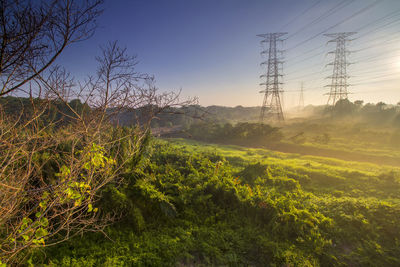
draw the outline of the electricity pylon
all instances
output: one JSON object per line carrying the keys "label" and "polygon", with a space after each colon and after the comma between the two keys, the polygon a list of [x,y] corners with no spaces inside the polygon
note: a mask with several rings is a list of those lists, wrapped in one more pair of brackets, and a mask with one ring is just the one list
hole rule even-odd
{"label": "electricity pylon", "polygon": [[299,100],[299,110],[305,109],[304,108],[304,84],[302,81],[301,83],[300,95]]}
{"label": "electricity pylon", "polygon": [[329,96],[327,104],[334,106],[338,100],[347,99],[349,93],[346,87],[351,86],[346,82],[349,77],[347,74],[347,66],[352,63],[347,62],[347,56],[350,52],[346,48],[346,43],[351,40],[347,38],[357,32],[343,32],[341,33],[337,33],[325,34],[325,36],[333,38],[327,42],[329,43],[333,42],[336,43],[336,49],[333,51],[327,53],[330,54],[334,54],[334,61],[327,65],[333,65],[333,75],[326,77],[331,79],[331,84],[324,87],[330,87],[330,92],[326,94]]}
{"label": "electricity pylon", "polygon": [[277,42],[284,40],[282,38],[286,33],[275,33],[261,34],[256,36],[262,37],[261,44],[266,44],[268,47],[268,49],[261,52],[262,55],[267,53],[267,61],[261,63],[262,67],[264,64],[266,67],[266,72],[259,78],[265,78],[265,82],[259,84],[265,86],[265,90],[260,91],[260,93],[264,93],[264,98],[259,120],[260,123],[262,123],[266,117],[270,120],[274,120],[280,122],[284,121],[281,98],[283,91],[281,88],[282,82],[279,81],[283,74],[279,74],[282,69],[282,57],[278,57],[278,53],[282,53],[283,51],[277,49]]}

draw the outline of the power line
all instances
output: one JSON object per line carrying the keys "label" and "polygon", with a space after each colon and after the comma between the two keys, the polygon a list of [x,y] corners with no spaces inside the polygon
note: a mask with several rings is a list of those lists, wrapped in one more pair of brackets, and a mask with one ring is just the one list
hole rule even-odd
{"label": "power line", "polygon": [[286,82],[290,81],[297,80],[307,77],[312,76],[317,74],[321,74],[327,70],[324,67],[321,71],[310,73],[300,76],[299,76],[285,80]]}
{"label": "power line", "polygon": [[296,64],[302,63],[308,60],[317,56],[325,54],[325,51],[321,51],[323,52],[320,52],[314,55],[304,59],[300,60],[290,63],[290,64],[289,68],[291,66],[298,65]]}
{"label": "power line", "polygon": [[[375,76],[369,77],[372,81],[373,80],[380,78],[388,77],[397,76],[400,80],[400,73],[396,72],[398,73],[387,73],[389,74]],[[362,81],[369,81],[364,79],[363,79]],[[356,80],[355,82],[357,82]]]}
{"label": "power line", "polygon": [[[369,26],[376,23],[377,22],[400,14],[397,14],[400,10],[396,10],[396,11],[389,14],[376,20],[361,27],[356,30],[358,33],[359,29],[363,29],[368,28],[365,26]],[[324,53],[325,52],[320,52],[309,56],[291,63],[289,67],[304,62]],[[302,57],[307,54],[315,51],[320,48],[324,46],[325,45],[322,45],[315,47],[305,52],[301,53],[301,55],[299,56],[293,57],[295,58]],[[357,41],[365,36],[367,36],[371,33],[371,31],[369,31],[362,35],[357,37],[352,41]],[[364,50],[375,47],[375,45],[373,45],[366,48],[363,48],[356,51],[353,52],[356,52],[362,51]],[[378,29],[380,29],[387,27],[389,23],[379,27]],[[378,37],[368,41],[373,41],[375,40],[382,39],[382,37]],[[385,40],[385,41],[381,43],[385,43],[393,40]],[[400,21],[400,19],[390,22],[393,23],[399,21]],[[289,61],[294,58],[292,57],[293,58],[289,58]],[[376,28],[372,32],[377,30]],[[392,43],[387,43],[390,44]]]}
{"label": "power line", "polygon": [[[368,56],[360,57],[354,59],[354,62],[359,63],[373,62],[386,59],[385,57],[389,57],[388,56],[387,54],[382,54],[372,57]],[[291,63],[289,67],[293,66],[306,61],[310,59],[311,58],[307,58],[294,62],[296,63]],[[309,76],[316,74],[321,72],[313,72],[307,75],[303,75],[295,78],[290,78],[290,80],[297,79]],[[366,50],[374,47],[376,46],[371,46],[369,47],[360,49],[352,51],[350,52],[358,52]],[[286,75],[289,75],[300,72],[300,71],[304,71],[304,68],[299,70],[287,73]],[[318,65],[319,63],[308,67],[309,68],[311,68]],[[314,55],[316,56],[322,54],[326,52],[318,53]],[[396,50],[391,50],[394,52],[399,50],[400,52],[400,49]],[[368,65],[368,69],[372,68]],[[378,58],[378,60],[373,60],[371,59],[375,59]],[[393,57],[393,55],[388,55],[391,57]],[[388,43],[391,44],[395,42],[393,42]],[[367,58],[367,60],[363,59]]]}
{"label": "power line", "polygon": [[[400,39],[400,37],[393,39],[389,39],[382,42],[378,42],[377,44],[372,45],[362,48],[356,50],[353,52],[359,52],[373,48],[374,48],[382,44],[385,46],[390,44],[395,43]],[[378,37],[380,38],[376,38],[378,39],[382,39],[382,37]]]}
{"label": "power line", "polygon": [[[358,69],[354,70],[354,74],[358,75],[363,74],[375,73],[380,71],[381,72],[387,71],[387,68],[383,68],[377,69],[372,68],[372,69],[367,67],[367,68]],[[386,63],[377,65],[377,67],[379,67],[393,65],[399,61],[393,61]],[[399,73],[399,71],[396,72]],[[368,71],[365,71],[366,70]]]}
{"label": "power line", "polygon": [[[381,21],[384,21],[393,17],[397,16],[400,10],[396,10],[396,11],[390,13],[373,21],[373,22],[367,24],[357,29],[358,30],[362,30]],[[320,55],[324,53],[325,52],[321,52],[314,54],[305,58],[300,58],[302,59],[289,63],[291,64],[287,67],[289,68],[300,63],[310,60],[315,57]],[[324,46],[322,45],[317,47],[316,47],[304,52],[299,56],[293,57],[295,58],[302,57],[307,54],[313,52],[318,49]],[[366,10],[370,8],[374,5],[380,1],[377,1],[353,14],[353,16],[354,16],[366,11]],[[397,21],[390,21],[392,22],[380,26],[379,29],[387,27],[388,25],[393,23]],[[357,50],[357,52],[365,50],[371,48],[375,47],[375,45],[369,47],[360,49],[361,50]],[[370,32],[366,32],[368,33],[362,35],[362,36],[355,39],[356,41],[365,36]],[[386,44],[387,41],[382,42]],[[380,37],[376,39],[381,39],[381,37]],[[289,61],[294,58],[290,58]],[[344,22],[342,21],[343,22],[339,22],[339,24]],[[372,30],[375,31],[376,29]],[[387,43],[390,44],[392,43]],[[294,71],[297,72],[299,71]]]}
{"label": "power line", "polygon": [[323,1],[321,0],[319,0],[317,1],[309,7],[305,9],[305,10],[295,17],[290,21],[283,26],[281,27],[279,31],[281,31],[288,26],[305,14],[316,6]]}
{"label": "power line", "polygon": [[[379,50],[380,54],[379,54],[372,56],[367,55],[359,57],[355,59],[356,61],[363,60],[365,61],[362,62],[378,61],[380,60],[392,58],[396,56],[400,56],[400,54],[386,54],[381,52],[383,51]],[[391,52],[396,52],[400,51],[400,49],[393,49],[395,50],[391,50]],[[356,52],[359,52],[359,50],[356,50]],[[368,60],[365,60],[366,58]],[[379,60],[376,60],[377,59]]]}
{"label": "power line", "polygon": [[[322,66],[322,67],[319,71],[308,73],[304,75],[299,76],[292,78],[290,78],[285,82],[289,81],[301,79],[305,77],[308,77],[314,75],[319,75],[326,71],[326,64],[325,64],[327,57],[325,56],[322,63],[314,64],[316,65],[309,66],[309,68],[311,68],[315,66]],[[294,71],[287,74],[286,75],[288,76],[293,74],[296,73],[303,71],[303,69],[299,69],[301,70]],[[319,54],[321,54],[320,52]],[[325,51],[324,52],[325,54]]]}
{"label": "power line", "polygon": [[[380,2],[382,0],[378,0],[361,9],[356,12],[351,16],[339,22],[318,34],[313,36],[291,48],[286,51],[288,51],[293,49],[301,45],[316,37],[330,29],[335,27],[341,24],[346,22],[356,16],[368,10]],[[394,19],[378,26],[358,37],[354,40],[359,40],[365,36],[369,36],[369,33],[374,32],[378,30],[396,26],[398,21],[400,21],[400,19]],[[395,18],[398,14],[399,9],[363,26],[357,29],[363,30],[373,25],[378,25],[376,24],[382,22]],[[379,45],[389,45],[394,43],[397,39],[393,39],[383,41],[373,45],[356,50],[357,52],[361,52],[368,49],[376,47]],[[360,57],[356,60],[362,60],[366,58],[367,60],[361,63],[367,62],[383,60],[387,54],[383,54],[372,57]],[[311,59],[322,54],[323,53],[318,52],[308,57],[297,60],[291,63],[289,67],[293,66]],[[322,72],[314,72],[309,74],[300,76],[300,77],[291,78],[286,81],[291,81],[297,79],[321,73]],[[376,78],[390,77],[397,74],[393,73],[384,73],[386,75],[382,75],[383,73],[378,73],[379,77]],[[308,51],[300,56],[304,58],[304,55],[315,51],[316,48],[308,50]],[[358,73],[360,74],[377,73],[377,70],[372,71]],[[307,87],[306,91],[313,89],[321,89],[321,87]],[[384,80],[372,80],[372,82],[380,82],[392,80],[397,80],[395,79]],[[288,73],[291,74],[296,73],[300,71],[296,71]],[[388,64],[379,64],[379,66],[383,66]],[[368,70],[371,70],[371,66],[369,66]],[[311,83],[315,83],[315,78]],[[363,84],[364,83],[359,83],[355,85]],[[382,39],[382,37],[378,37],[380,38],[375,39]],[[322,46],[318,46],[317,48],[323,47]],[[364,82],[365,85],[369,82]]]}
{"label": "power line", "polygon": [[361,92],[354,92],[354,94],[361,94],[370,93],[385,92],[394,91],[398,91],[398,89],[391,88],[391,89],[382,90],[382,89],[377,90],[373,90],[365,91],[364,90]]}
{"label": "power line", "polygon": [[353,86],[364,85],[369,84],[378,83],[390,81],[397,81],[400,79],[398,78],[394,78],[392,79],[376,80],[368,81],[361,83],[357,83],[351,85]]}
{"label": "power line", "polygon": [[309,26],[314,25],[320,21],[333,14],[345,7],[355,1],[353,0],[350,1],[344,0],[338,4],[328,10],[312,21],[308,23],[295,32],[293,34],[289,35],[287,39],[291,38],[309,27]]}
{"label": "power line", "polygon": [[[321,71],[309,73],[303,75],[288,79],[285,80],[285,82],[289,82],[301,79],[307,77],[319,75],[323,74],[326,71],[325,66],[324,66]],[[354,74],[358,75],[356,76],[352,76],[358,78],[357,76],[361,74],[362,75],[371,73],[373,74],[380,70],[375,70],[371,71],[371,67],[369,64],[367,68],[358,69],[354,71]],[[383,66],[392,65],[399,61],[394,61],[386,63],[382,64],[377,65],[379,66]],[[364,63],[369,61],[363,61],[360,63]],[[366,72],[363,72],[363,70],[365,70],[370,70]],[[396,74],[396,72],[395,71],[392,75]],[[293,72],[289,74],[293,74],[295,72]]]}
{"label": "power line", "polygon": [[374,29],[369,31],[369,32],[364,33],[364,34],[357,37],[357,39],[359,39],[365,36],[367,36],[371,34],[372,33],[385,28],[390,25],[393,24],[400,22],[400,17],[399,19],[392,21],[389,22]]}
{"label": "power line", "polygon": [[376,24],[378,22],[383,21],[387,19],[398,15],[400,11],[400,9],[397,10],[386,15],[385,16],[378,19],[369,23],[368,23],[365,25],[355,30],[356,31],[358,32],[363,30],[371,25]]}
{"label": "power line", "polygon": [[380,2],[384,1],[382,0],[377,0],[372,3],[356,12],[350,16],[335,24],[336,25],[331,26],[324,30],[312,36],[290,48],[287,50],[291,50],[300,46],[315,38],[324,33],[346,22],[363,13],[370,9]]}
{"label": "power line", "polygon": [[[384,75],[400,75],[400,73],[399,71],[391,72],[385,72],[384,70],[380,70],[378,71],[374,71],[366,72],[356,73],[356,75],[351,76],[355,78],[355,79],[360,78],[362,78],[366,76],[364,75],[371,74],[380,77]],[[367,78],[371,78],[370,76]]]}
{"label": "power line", "polygon": [[[396,10],[396,11],[386,15],[385,16],[378,19],[359,28],[354,31],[358,32],[362,31],[366,28],[378,22],[395,16],[400,15],[400,9],[398,10]],[[307,54],[316,50],[324,46],[322,45],[321,45],[302,53],[302,55]],[[357,41],[363,37],[368,35],[372,32],[370,31],[366,33],[360,36],[359,36],[352,41]],[[384,28],[390,24],[390,23],[378,27],[380,28],[378,29]],[[394,20],[396,21],[392,21],[391,23],[397,22],[399,20]],[[375,38],[377,39],[381,39],[380,36],[379,38]],[[375,30],[376,29],[372,30],[375,31]]]}
{"label": "power line", "polygon": [[[373,57],[369,56],[358,57],[353,61],[361,64],[371,62],[375,62],[387,59],[388,55],[386,54],[381,54]],[[318,72],[314,72],[296,77],[295,78],[291,78],[285,81],[289,81],[299,79],[310,76],[318,74],[321,74],[324,70]],[[357,52],[361,51],[375,47],[376,46],[370,46],[370,47],[359,49],[352,52]],[[299,69],[301,70],[294,71],[286,74],[287,75],[289,75],[303,71],[303,69]],[[289,66],[292,66],[296,64],[299,63],[306,61],[306,59],[301,60],[296,62],[298,63],[294,63]],[[318,65],[316,64],[311,66],[307,68],[311,68]],[[370,70],[372,66],[368,65],[367,69]],[[379,66],[389,65],[387,64],[379,64]],[[398,51],[400,51],[400,49],[396,50],[392,50],[393,52]],[[397,55],[389,55],[390,58]],[[395,62],[389,62],[389,64],[393,64]],[[315,55],[320,55],[323,53],[319,53]],[[388,43],[391,44],[395,42],[393,42]],[[396,40],[400,38],[396,38],[395,41]]]}

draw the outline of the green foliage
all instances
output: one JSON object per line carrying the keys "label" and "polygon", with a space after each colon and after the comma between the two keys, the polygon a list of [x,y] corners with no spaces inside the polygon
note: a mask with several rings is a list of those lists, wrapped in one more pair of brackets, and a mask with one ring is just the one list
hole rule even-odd
{"label": "green foliage", "polygon": [[[157,119],[152,121],[152,127],[156,128],[161,127],[166,127],[179,126],[183,129],[187,129],[192,125],[200,122],[201,121],[206,121],[209,123],[218,123],[222,124],[227,123],[232,123],[250,121],[257,121],[260,113],[260,107],[248,107],[238,106],[234,107],[212,106],[204,107],[197,105],[191,105],[178,108],[172,107],[167,108],[157,115]],[[131,118],[135,118],[140,111],[133,111],[125,113],[121,116],[126,125],[135,124],[135,121]]]}
{"label": "green foliage", "polygon": [[382,102],[378,102],[377,104],[368,103],[363,106],[363,101],[358,100],[353,103],[347,99],[342,99],[336,102],[335,106],[326,108],[323,113],[330,115],[332,119],[349,118],[357,118],[369,124],[377,126],[388,125],[395,126],[399,126],[400,110],[398,106],[393,105],[389,105]]}
{"label": "green foliage", "polygon": [[253,145],[263,145],[278,142],[283,136],[279,129],[266,124],[242,122],[231,126],[230,122],[223,125],[215,123],[205,123],[193,124],[187,131],[193,139],[198,140],[228,144]]}
{"label": "green foliage", "polygon": [[[400,227],[397,223],[400,219],[400,205],[398,199],[400,177],[398,171],[382,172],[375,166],[361,164],[350,167],[343,162],[319,158],[304,158],[258,150],[213,146],[216,150],[195,144],[178,142],[174,144],[158,141],[151,145],[148,158],[142,158],[135,169],[126,174],[127,183],[119,187],[109,186],[103,192],[102,208],[113,209],[126,216],[118,223],[106,229],[106,234],[113,241],[107,241],[101,233],[86,235],[46,251],[48,258],[43,258],[40,253],[34,255],[34,262],[55,266],[174,266],[178,265],[203,266],[394,266],[400,265]],[[223,154],[230,155],[233,160],[225,159]],[[368,193],[375,189],[374,198]]]}
{"label": "green foliage", "polygon": [[45,107],[44,112],[40,118],[40,120],[43,124],[47,124],[50,122],[54,122],[57,126],[66,125],[72,122],[76,116],[75,112],[78,114],[83,114],[87,113],[91,111],[90,107],[86,104],[81,103],[79,99],[72,100],[68,103],[69,107],[63,102],[59,100],[47,101],[37,98],[32,99],[28,98],[7,96],[5,97],[0,97],[0,108],[4,111],[7,116],[17,119],[21,116],[22,121],[21,119],[20,123],[26,122],[27,119],[31,117],[35,110],[36,109]]}

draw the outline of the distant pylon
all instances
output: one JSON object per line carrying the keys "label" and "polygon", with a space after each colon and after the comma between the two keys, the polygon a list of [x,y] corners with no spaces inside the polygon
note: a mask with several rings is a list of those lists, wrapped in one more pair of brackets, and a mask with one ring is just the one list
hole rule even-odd
{"label": "distant pylon", "polygon": [[333,65],[333,75],[326,77],[331,79],[331,84],[325,86],[330,88],[330,92],[326,94],[329,96],[327,104],[334,106],[338,100],[344,99],[348,99],[348,93],[347,87],[350,86],[347,82],[348,77],[347,72],[347,66],[351,64],[347,60],[347,56],[349,52],[346,48],[346,42],[351,41],[347,38],[356,32],[344,32],[340,33],[325,34],[325,36],[333,38],[327,42],[336,42],[336,49],[327,54],[334,54],[334,61],[327,65]]}
{"label": "distant pylon", "polygon": [[288,33],[269,33],[267,34],[261,34],[257,36],[262,38],[261,43],[263,44],[267,44],[268,48],[267,50],[263,50],[260,54],[267,54],[267,61],[261,63],[261,65],[266,65],[266,72],[259,78],[265,78],[265,82],[259,84],[265,86],[265,90],[260,91],[260,93],[264,93],[264,98],[259,120],[261,124],[266,117],[270,120],[274,120],[280,122],[284,121],[281,98],[283,91],[281,88],[282,82],[280,82],[282,66],[283,61],[281,57],[278,57],[278,53],[282,53],[282,51],[277,49],[277,41],[284,41],[281,37]]}
{"label": "distant pylon", "polygon": [[304,107],[304,84],[302,81],[301,83],[300,95],[299,100],[299,110],[302,110]]}

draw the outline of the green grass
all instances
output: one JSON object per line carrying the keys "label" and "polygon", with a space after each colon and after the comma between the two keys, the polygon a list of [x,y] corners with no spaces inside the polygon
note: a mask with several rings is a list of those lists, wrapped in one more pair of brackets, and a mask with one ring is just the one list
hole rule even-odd
{"label": "green grass", "polygon": [[180,139],[169,139],[167,140],[177,148],[199,152],[211,152],[218,153],[228,158],[239,157],[246,161],[251,161],[256,160],[262,162],[274,163],[282,165],[292,165],[294,164],[301,165],[309,163],[315,168],[319,166],[322,169],[327,167],[342,168],[363,171],[372,174],[380,173],[389,169],[400,171],[400,167],[395,167],[388,165],[379,165],[371,163],[358,162],[354,161],[346,161],[333,158],[313,156],[279,152],[266,149],[254,148],[249,148],[233,145],[224,145],[212,144],[186,139]]}
{"label": "green grass", "polygon": [[[300,145],[306,148],[311,147],[340,151],[350,152],[354,152],[366,155],[398,158],[400,162],[400,146],[399,139],[400,129],[395,127],[372,125],[360,122],[355,119],[347,118],[346,120],[332,121],[322,121],[320,119],[289,123],[281,128],[285,137],[283,141],[289,143],[294,143],[291,137],[303,132],[302,137],[303,141]],[[315,138],[324,134],[327,134],[331,139],[325,143],[316,141]]]}
{"label": "green grass", "polygon": [[121,221],[105,229],[108,239],[100,233],[87,234],[55,247],[48,248],[44,253],[34,253],[30,259],[34,264],[48,266],[307,266],[400,266],[400,260],[400,196],[400,169],[394,167],[311,156],[236,146],[207,144],[190,140],[176,139],[162,140],[155,140],[137,169],[126,175],[124,184],[119,187],[109,186],[105,192],[103,202],[98,204],[100,211],[107,209],[125,215]]}
{"label": "green grass", "polygon": [[[392,201],[398,201],[397,199],[400,187],[400,168],[387,165],[380,165],[369,163],[350,161],[346,161],[333,158],[303,155],[291,153],[283,153],[265,149],[253,148],[248,148],[232,145],[225,145],[209,144],[191,140],[183,139],[169,139],[169,142],[177,149],[194,152],[209,152],[218,154],[223,156],[232,164],[234,168],[239,169],[251,163],[259,163],[265,165],[271,165],[280,167],[291,172],[305,175],[310,178],[309,182],[301,184],[305,190],[318,194],[330,194],[333,192],[339,196],[361,197],[375,197]],[[385,180],[380,179],[381,176],[389,176],[394,176]]]}

